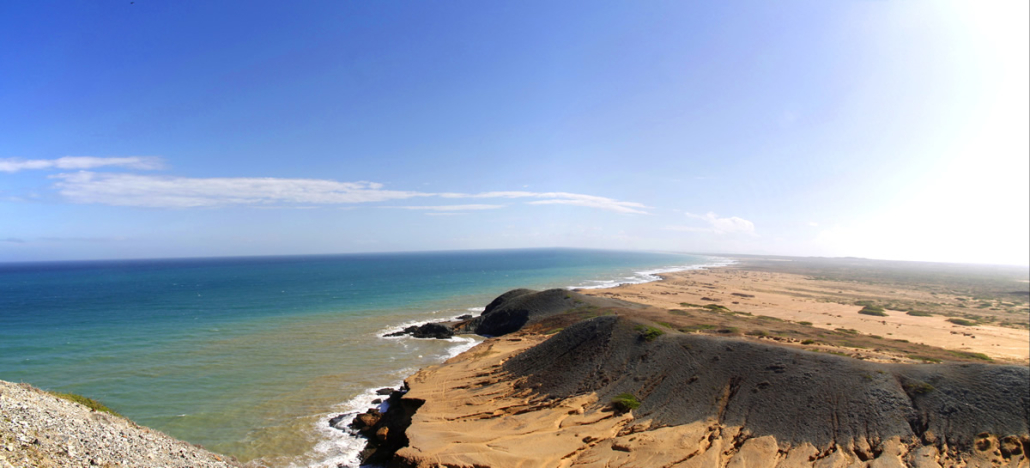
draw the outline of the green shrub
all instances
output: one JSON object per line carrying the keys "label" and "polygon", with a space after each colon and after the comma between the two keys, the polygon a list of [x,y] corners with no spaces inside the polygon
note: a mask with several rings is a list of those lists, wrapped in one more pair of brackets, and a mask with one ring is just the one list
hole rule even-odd
{"label": "green shrub", "polygon": [[801,342],[802,345],[808,345],[815,344],[816,342],[815,340],[811,339],[806,339]]}
{"label": "green shrub", "polygon": [[951,318],[947,320],[947,321],[957,325],[966,326],[975,326],[976,322],[970,320],[958,318]]}
{"label": "green shrub", "polygon": [[694,308],[702,308],[703,306],[696,304],[689,303],[685,302],[683,302],[679,304],[683,307]]}
{"label": "green shrub", "polygon": [[746,334],[750,336],[768,336],[767,332],[763,330],[751,330],[753,331],[748,331]]}
{"label": "green shrub", "polygon": [[620,412],[627,412],[635,409],[639,407],[640,403],[634,395],[629,393],[622,393],[614,398],[611,403],[616,410]]}
{"label": "green shrub", "polygon": [[858,312],[860,314],[876,316],[888,316],[882,307],[874,306],[866,306]]}
{"label": "green shrub", "polygon": [[907,314],[913,316],[926,317],[933,316],[933,314],[928,312],[915,310],[911,310],[907,312]]}
{"label": "green shrub", "polygon": [[730,326],[732,327],[725,327],[718,330],[718,333],[729,334],[735,334],[739,333],[739,328]]}
{"label": "green shrub", "polygon": [[77,403],[78,403],[94,411],[105,412],[117,416],[122,416],[98,401],[78,394],[54,392],[48,392],[53,396]]}
{"label": "green shrub", "polygon": [[813,326],[813,323],[808,321],[801,321],[797,323],[804,326]]}
{"label": "green shrub", "polygon": [[664,334],[664,331],[655,327],[641,325],[636,327],[636,330],[640,332],[640,337],[644,340],[650,342],[655,340],[660,336]]}
{"label": "green shrub", "polygon": [[726,307],[721,305],[715,304],[708,304],[704,306],[702,306],[706,309],[717,312],[728,312],[731,310]]}

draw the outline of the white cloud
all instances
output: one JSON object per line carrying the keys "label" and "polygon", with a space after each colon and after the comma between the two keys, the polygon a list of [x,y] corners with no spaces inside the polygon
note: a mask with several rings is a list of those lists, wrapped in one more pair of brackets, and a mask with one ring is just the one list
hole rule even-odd
{"label": "white cloud", "polygon": [[162,165],[160,158],[154,157],[78,157],[68,156],[55,159],[45,159],[27,160],[14,158],[0,159],[0,172],[18,172],[24,170],[32,170],[53,169],[76,170],[91,169],[100,167],[111,166],[143,170],[161,169]]}
{"label": "white cloud", "polygon": [[344,204],[376,202],[427,196],[432,195],[418,192],[383,190],[381,184],[369,182],[340,182],[329,180],[307,179],[251,178],[195,178],[83,172],[51,175],[56,181],[55,186],[63,196],[77,203],[95,203],[119,206],[132,206],[182,208],[229,205],[310,204]]}
{"label": "white cloud", "polygon": [[810,221],[806,224],[809,226],[814,227],[818,227],[819,225],[818,223],[813,221]]}
{"label": "white cloud", "polygon": [[467,204],[465,205],[446,205],[424,206],[406,206],[388,207],[390,208],[394,208],[410,210],[421,210],[437,212],[473,211],[496,209],[503,208],[505,205],[473,204]]}
{"label": "white cloud", "polygon": [[649,207],[640,203],[620,201],[605,197],[563,192],[539,192],[517,191],[497,191],[475,194],[469,194],[449,193],[440,195],[449,198],[540,198],[545,200],[532,201],[528,203],[535,205],[560,204],[589,207],[629,214],[649,214],[642,210]]}
{"label": "white cloud", "polygon": [[710,212],[705,215],[699,215],[688,213],[684,213],[689,217],[702,220],[708,223],[710,227],[682,226],[672,226],[665,228],[669,230],[691,232],[709,232],[719,234],[740,234],[755,235],[755,228],[752,222],[742,218],[736,217],[719,217],[714,213]]}
{"label": "white cloud", "polygon": [[[93,203],[120,206],[179,208],[243,205],[262,206],[351,204],[392,201],[422,197],[438,197],[452,199],[493,199],[534,198],[533,205],[560,204],[588,207],[630,214],[646,214],[643,204],[596,196],[563,192],[487,192],[475,194],[445,193],[387,190],[381,184],[367,181],[351,182],[317,179],[247,178],[198,178],[81,171],[76,173],[64,173],[48,176],[56,181],[54,185],[61,195],[75,203]],[[399,206],[395,208],[433,212],[452,212],[496,209],[505,206],[496,204],[464,204],[452,205]]]}

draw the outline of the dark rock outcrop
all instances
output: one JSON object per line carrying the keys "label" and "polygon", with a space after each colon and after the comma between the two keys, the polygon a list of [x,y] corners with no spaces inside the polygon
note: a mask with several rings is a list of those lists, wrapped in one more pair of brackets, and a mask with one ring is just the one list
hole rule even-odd
{"label": "dark rock outcrop", "polygon": [[[379,408],[371,408],[365,412],[357,415],[349,424],[349,429],[368,440],[365,448],[360,455],[362,466],[368,465],[379,466],[385,465],[401,447],[407,446],[409,441],[405,431],[411,423],[411,418],[424,401],[402,398],[406,390],[402,389],[390,392],[390,396],[386,401],[387,408],[385,412],[380,412]],[[338,420],[337,424],[329,423],[339,429],[346,429],[340,427],[338,419],[346,415],[342,415],[332,419]]]}
{"label": "dark rock outcrop", "polygon": [[527,289],[516,289],[503,294],[488,304],[482,314],[463,325],[463,329],[485,336],[500,336],[517,331],[527,325],[557,314],[580,308],[628,307],[637,308],[643,306],[615,299],[589,296],[565,289],[552,289],[539,292]]}
{"label": "dark rock outcrop", "polygon": [[401,331],[385,334],[384,337],[394,337],[406,335],[410,335],[416,338],[424,338],[447,339],[454,336],[454,332],[450,326],[442,323],[428,323],[418,326],[410,326]]}
{"label": "dark rock outcrop", "polygon": [[426,338],[447,339],[453,337],[454,334],[450,327],[437,323],[430,323],[419,326],[412,334],[415,338]]}

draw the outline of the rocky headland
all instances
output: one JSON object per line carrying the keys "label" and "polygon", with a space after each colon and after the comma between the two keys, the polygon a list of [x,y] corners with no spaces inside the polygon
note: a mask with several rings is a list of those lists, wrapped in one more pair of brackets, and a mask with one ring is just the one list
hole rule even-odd
{"label": "rocky headland", "polygon": [[452,325],[453,330],[495,336],[446,363],[419,371],[390,396],[386,411],[373,410],[355,419],[355,426],[371,440],[366,460],[396,467],[795,467],[829,468],[858,467],[1029,466],[1030,369],[1025,366],[964,362],[925,364],[881,362],[803,349],[760,336],[686,333],[655,324],[653,314],[669,311],[604,297],[592,297],[565,290],[536,291],[514,290],[493,301],[479,317]]}

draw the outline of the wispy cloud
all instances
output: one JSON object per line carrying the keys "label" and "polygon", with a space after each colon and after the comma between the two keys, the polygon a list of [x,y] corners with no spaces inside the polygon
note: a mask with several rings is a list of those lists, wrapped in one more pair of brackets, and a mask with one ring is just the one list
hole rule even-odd
{"label": "wispy cloud", "polygon": [[[166,208],[182,208],[239,205],[259,206],[324,205],[346,205],[432,197],[451,199],[509,199],[530,198],[532,205],[562,204],[600,209],[629,214],[647,214],[645,205],[598,196],[561,192],[498,191],[469,194],[448,192],[440,193],[388,190],[381,184],[367,181],[345,182],[322,179],[249,178],[198,178],[82,171],[74,173],[64,173],[48,176],[55,181],[54,186],[62,196],[75,203]],[[501,204],[461,204],[457,205],[436,205],[396,206],[392,208],[442,213],[486,210],[502,208]]]}
{"label": "wispy cloud", "polygon": [[370,182],[343,182],[315,179],[247,178],[196,178],[155,176],[115,173],[84,172],[59,174],[50,177],[57,180],[55,185],[61,195],[76,203],[93,203],[122,206],[181,208],[233,205],[308,204],[347,204],[377,202],[427,196],[432,194],[407,191],[384,190],[382,184]]}
{"label": "wispy cloud", "polygon": [[17,243],[25,243],[25,240],[20,238],[9,237],[7,238],[0,238],[0,242]]}
{"label": "wispy cloud", "polygon": [[55,159],[36,159],[30,160],[14,158],[0,159],[0,172],[18,172],[24,170],[43,170],[47,169],[82,170],[109,166],[143,170],[161,169],[163,165],[159,157],[80,157],[68,156]]}
{"label": "wispy cloud", "polygon": [[705,221],[708,225],[707,227],[689,226],[670,226],[665,229],[669,230],[691,232],[709,232],[719,234],[740,234],[755,235],[755,228],[752,222],[742,218],[736,217],[720,217],[714,213],[710,212],[704,215],[700,215],[689,213],[685,213],[688,217]]}
{"label": "wispy cloud", "polygon": [[522,198],[535,198],[543,199],[529,202],[529,204],[538,205],[559,204],[589,207],[630,214],[647,214],[645,210],[647,206],[639,203],[620,201],[605,197],[563,192],[539,192],[517,191],[497,191],[474,194],[463,194],[451,193],[441,194],[441,196],[452,198],[507,198],[511,199]]}
{"label": "wispy cloud", "polygon": [[505,205],[475,204],[468,204],[464,205],[445,205],[423,206],[405,206],[387,207],[390,208],[413,210],[419,210],[435,212],[475,211],[496,209],[503,208]]}

